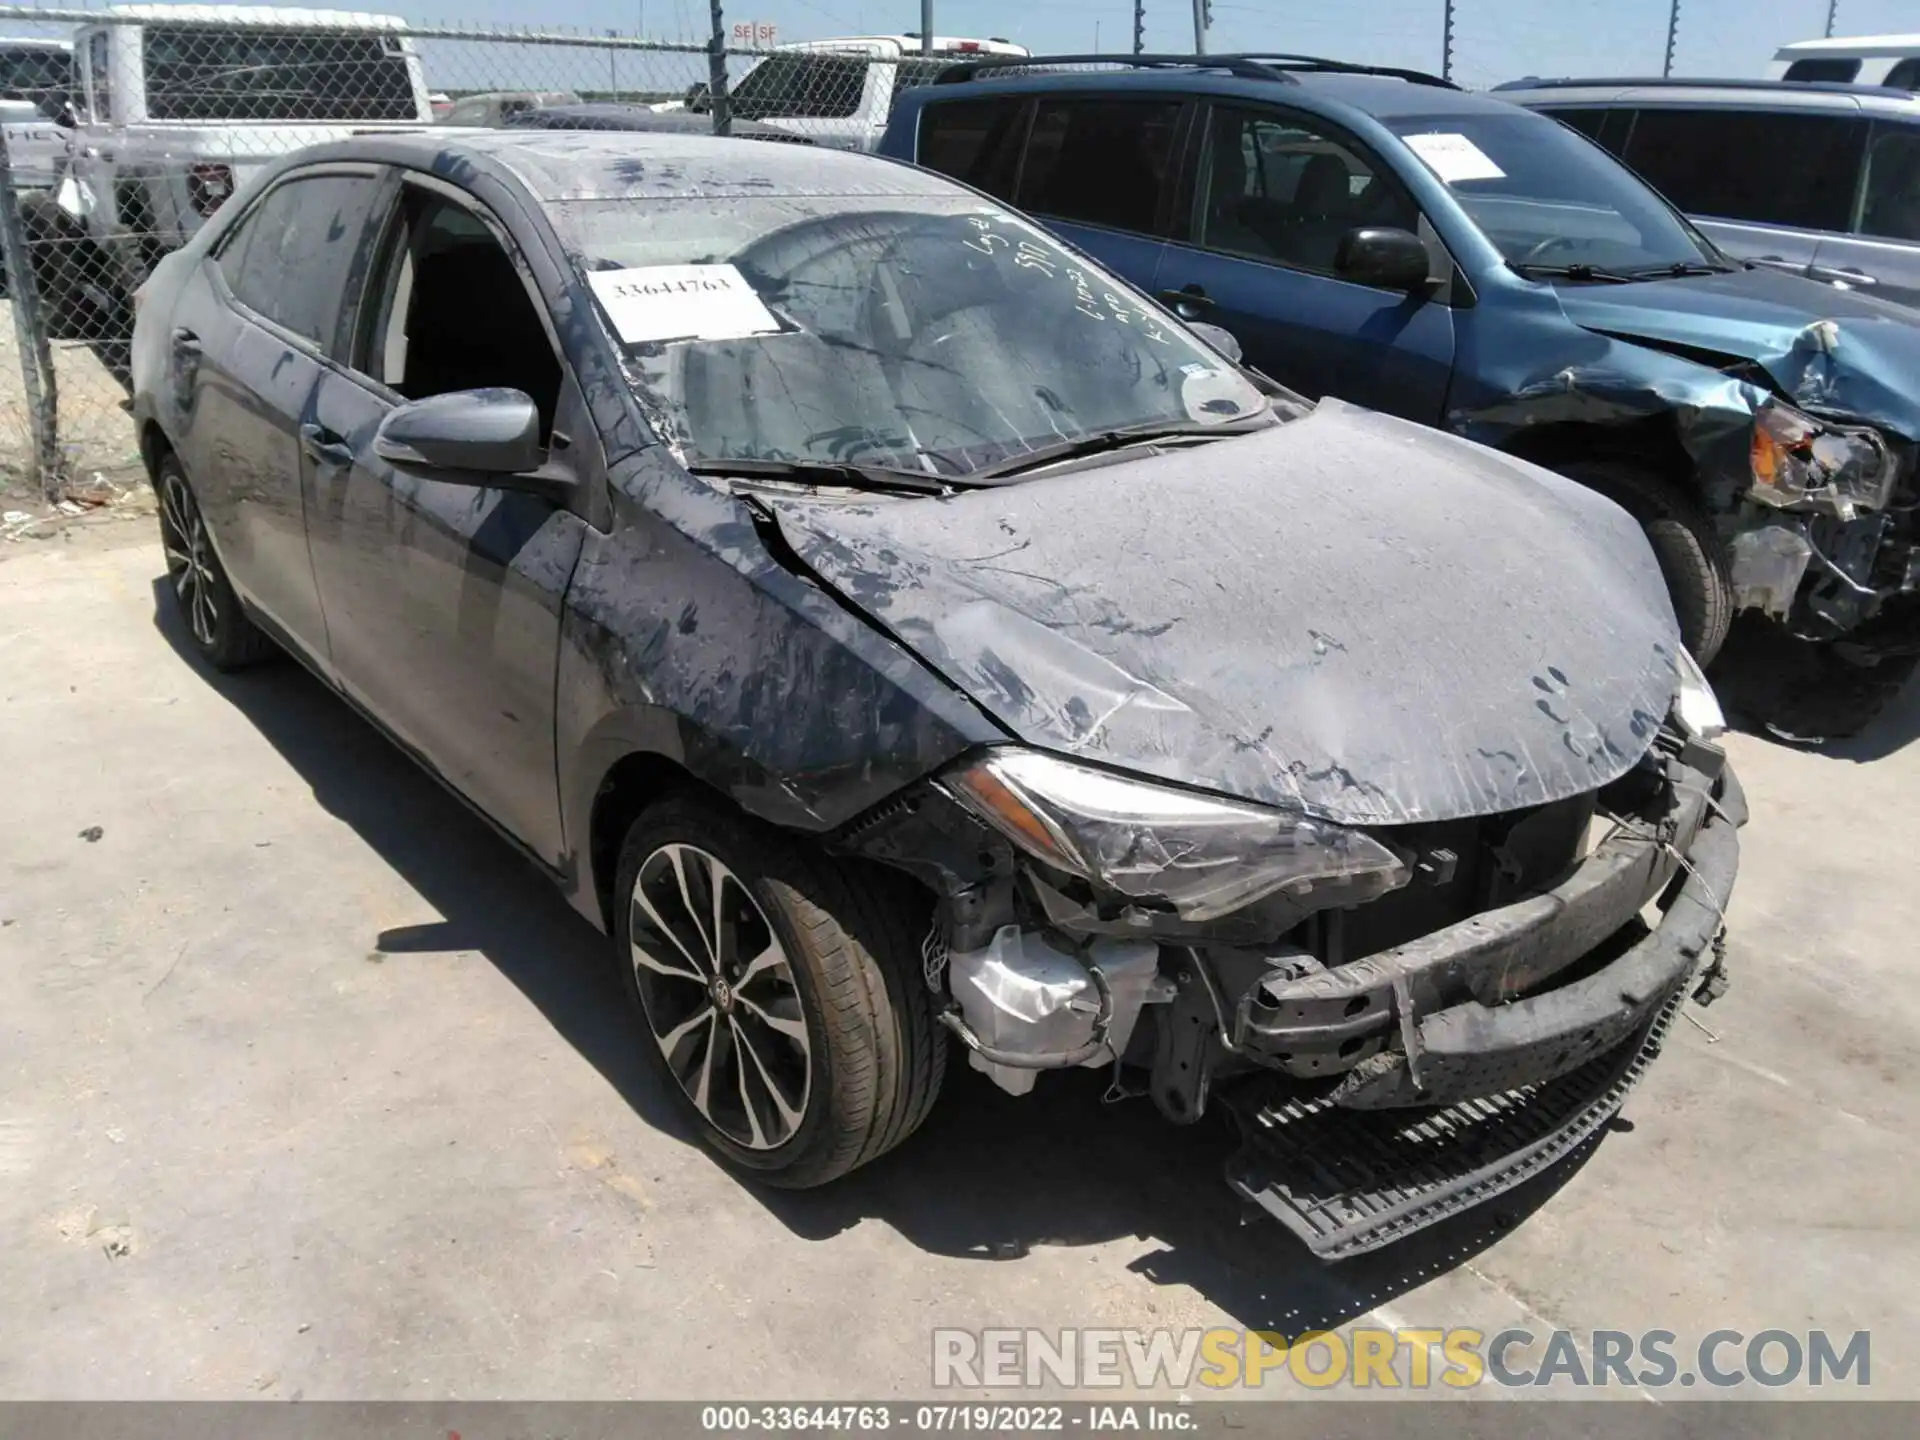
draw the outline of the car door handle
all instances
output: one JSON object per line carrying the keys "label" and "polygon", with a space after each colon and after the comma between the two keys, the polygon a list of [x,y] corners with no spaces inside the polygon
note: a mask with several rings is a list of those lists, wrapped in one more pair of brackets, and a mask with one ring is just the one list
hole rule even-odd
{"label": "car door handle", "polygon": [[338,434],[318,424],[305,424],[299,429],[303,452],[316,464],[343,467],[351,466],[353,459],[352,447]]}
{"label": "car door handle", "polygon": [[1875,277],[1862,270],[1849,267],[1833,267],[1814,265],[1809,267],[1809,275],[1818,280],[1831,283],[1840,283],[1855,287],[1866,287],[1878,283]]}
{"label": "car door handle", "polygon": [[171,333],[171,340],[174,352],[183,357],[200,357],[203,353],[203,347],[198,335],[189,329],[183,327],[174,329]]}
{"label": "car door handle", "polygon": [[1200,312],[1213,307],[1217,302],[1207,295],[1203,287],[1197,284],[1191,284],[1179,289],[1166,289],[1159,292],[1159,298],[1184,318],[1192,318]]}

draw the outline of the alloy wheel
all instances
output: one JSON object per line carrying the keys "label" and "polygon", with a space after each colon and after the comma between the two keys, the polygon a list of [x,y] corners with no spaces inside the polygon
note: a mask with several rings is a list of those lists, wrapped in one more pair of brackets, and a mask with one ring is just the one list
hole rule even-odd
{"label": "alloy wheel", "polygon": [[178,473],[166,473],[162,490],[160,519],[167,572],[181,610],[198,644],[209,649],[213,648],[219,617],[213,554],[202,515],[187,483]]}
{"label": "alloy wheel", "polygon": [[803,1122],[811,1092],[812,1056],[805,1016],[791,963],[772,925],[744,882],[717,858],[694,845],[662,844],[641,863],[630,899],[631,960],[647,1021],[674,1077],[702,1116],[732,1142],[754,1150],[771,1150],[793,1138]]}

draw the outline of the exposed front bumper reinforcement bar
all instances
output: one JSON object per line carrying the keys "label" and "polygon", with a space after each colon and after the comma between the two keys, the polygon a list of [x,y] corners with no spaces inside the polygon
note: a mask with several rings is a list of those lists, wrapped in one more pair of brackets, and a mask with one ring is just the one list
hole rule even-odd
{"label": "exposed front bumper reinforcement bar", "polygon": [[1229,1166],[1229,1184],[1285,1224],[1320,1258],[1336,1259],[1378,1248],[1505,1191],[1576,1150],[1608,1121],[1653,1057],[1686,995],[1699,961],[1719,933],[1738,860],[1737,825],[1745,812],[1736,791],[1724,796],[1738,807],[1707,820],[1690,851],[1688,878],[1655,931],[1598,971],[1577,981],[1506,1005],[1470,1001],[1421,1019],[1421,1072],[1416,1090],[1404,1063],[1378,1072],[1359,1085],[1303,1098],[1282,1080],[1252,1080],[1218,1094],[1241,1124],[1244,1145]]}

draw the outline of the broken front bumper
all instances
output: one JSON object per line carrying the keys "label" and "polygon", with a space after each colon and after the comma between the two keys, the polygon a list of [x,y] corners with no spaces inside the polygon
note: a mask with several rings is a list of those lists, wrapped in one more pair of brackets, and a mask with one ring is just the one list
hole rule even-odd
{"label": "broken front bumper", "polygon": [[[1659,838],[1615,834],[1555,890],[1461,922],[1415,943],[1300,980],[1262,985],[1258,1004],[1243,1001],[1237,1027],[1243,1042],[1296,1058],[1307,1045],[1352,1046],[1370,1024],[1394,1042],[1352,1068],[1335,1088],[1304,1098],[1296,1081],[1257,1079],[1220,1095],[1241,1122],[1246,1142],[1230,1170],[1230,1182],[1329,1259],[1373,1249],[1501,1193],[1578,1148],[1614,1114],[1658,1047],[1702,959],[1718,939],[1738,862],[1737,828],[1746,818],[1744,796],[1729,769],[1712,786],[1682,787]],[[1675,869],[1685,873],[1655,929],[1596,966],[1593,954],[1631,925],[1649,892],[1662,893]]]}

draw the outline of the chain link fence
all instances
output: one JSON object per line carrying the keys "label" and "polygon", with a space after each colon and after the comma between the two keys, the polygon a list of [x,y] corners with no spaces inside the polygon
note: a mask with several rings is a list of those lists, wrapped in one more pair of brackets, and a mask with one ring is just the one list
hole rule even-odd
{"label": "chain link fence", "polygon": [[[134,296],[160,259],[190,239],[252,175],[285,153],[350,134],[454,126],[691,130],[860,148],[877,141],[898,90],[931,79],[944,62],[916,58],[772,52],[623,36],[412,25],[375,16],[288,10],[288,21],[234,20],[212,7],[142,7],[138,14],[0,6],[0,25],[69,28],[71,50],[33,46],[33,86],[9,86],[0,113],[0,248],[8,316],[0,325],[0,474],[17,494],[37,487],[49,501],[122,489],[138,479],[140,465],[128,412]],[[24,54],[32,42],[0,42],[0,57]]]}

